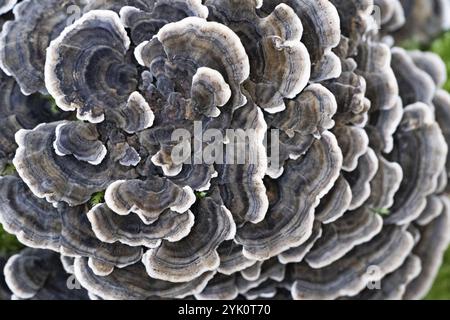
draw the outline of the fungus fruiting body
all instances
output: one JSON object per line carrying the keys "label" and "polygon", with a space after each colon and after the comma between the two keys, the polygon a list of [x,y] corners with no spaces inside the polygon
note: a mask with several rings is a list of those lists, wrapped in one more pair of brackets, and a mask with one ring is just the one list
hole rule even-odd
{"label": "fungus fruiting body", "polygon": [[[443,0],[425,6],[422,1],[348,0],[27,0],[0,2],[0,15],[5,18],[0,39],[0,224],[28,248],[6,259],[0,257],[5,283],[0,282],[0,298],[31,299],[228,299],[243,298],[338,299],[419,299],[428,292],[450,240],[450,202],[448,195],[450,124],[450,94],[442,89],[446,79],[445,65],[436,54],[401,49],[397,43],[409,37],[421,42],[449,26],[450,3]],[[415,19],[422,24],[420,29],[410,29]],[[72,280],[81,290],[68,289]],[[381,289],[370,290],[375,281]],[[374,7],[382,11],[374,17]]]}

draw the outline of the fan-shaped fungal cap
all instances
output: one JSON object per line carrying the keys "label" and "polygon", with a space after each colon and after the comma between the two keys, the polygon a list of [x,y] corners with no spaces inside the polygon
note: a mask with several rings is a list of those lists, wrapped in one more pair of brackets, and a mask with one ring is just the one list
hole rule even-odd
{"label": "fan-shaped fungal cap", "polygon": [[[436,120],[439,124],[446,141],[450,141],[450,127],[446,125],[447,121],[450,121],[450,94],[446,91],[442,90],[438,90],[435,95],[433,102],[435,109]],[[446,169],[446,178],[450,177],[450,152],[447,156]]]}
{"label": "fan-shaped fungal cap", "polygon": [[245,270],[250,267],[254,266],[257,262],[254,260],[246,258],[243,254],[241,245],[239,245],[232,240],[223,242],[218,248],[217,251],[219,255],[220,259],[220,265],[217,271],[225,275],[230,275],[236,273],[236,272]]}
{"label": "fan-shaped fungal cap", "polygon": [[193,107],[205,115],[211,117],[218,117],[221,111],[216,107],[222,107],[228,102],[231,96],[231,92],[230,88],[218,71],[205,67],[201,67],[196,72],[192,80],[192,85],[191,92]]}
{"label": "fan-shaped fungal cap", "polygon": [[3,170],[4,166],[12,161],[17,146],[14,140],[15,133],[21,129],[31,129],[42,122],[58,120],[65,116],[51,111],[51,105],[48,100],[38,94],[27,96],[23,95],[19,86],[13,78],[8,76],[0,71],[0,125],[2,129],[0,133],[0,169]]}
{"label": "fan-shaped fungal cap", "polygon": [[184,186],[189,185],[194,190],[201,192],[205,192],[211,188],[212,180],[218,176],[218,174],[213,165],[202,164],[198,165],[194,165],[184,164],[182,169],[180,173],[173,177],[168,177],[171,181],[180,186]]}
{"label": "fan-shaped fungal cap", "polygon": [[[269,200],[269,210],[264,220],[256,224],[247,224],[238,230],[236,241],[244,246],[244,255],[252,259],[265,260],[293,247],[303,244],[311,235],[314,217],[314,209],[319,204],[319,200],[330,190],[338,177],[342,163],[342,155],[335,138],[330,132],[324,132],[321,140],[317,140],[305,156],[297,160],[287,163],[284,174],[277,180],[272,182],[272,186],[268,186]],[[317,161],[321,162],[321,166],[315,165]],[[299,194],[298,190],[303,190]]]}
{"label": "fan-shaped fungal cap", "polygon": [[378,170],[379,164],[378,158],[373,150],[369,148],[366,154],[362,156],[359,160],[357,169],[350,173],[344,173],[345,178],[349,183],[351,188],[352,194],[352,199],[348,210],[355,210],[361,207],[370,196],[371,192],[371,181],[375,176]]}
{"label": "fan-shaped fungal cap", "polygon": [[422,265],[422,269],[419,275],[407,286],[404,298],[407,299],[422,299],[430,289],[432,285],[443,259],[443,255],[449,243],[449,235],[448,231],[450,226],[449,212],[450,206],[448,199],[443,196],[444,206],[442,214],[427,225],[421,228],[421,239],[412,252],[419,257]]}
{"label": "fan-shaped fungal cap", "polygon": [[425,208],[420,215],[414,222],[418,225],[421,226],[425,226],[429,224],[443,213],[444,206],[444,202],[443,201],[439,196],[435,195],[432,195],[427,198],[427,203]]}
{"label": "fan-shaped fungal cap", "polygon": [[372,124],[367,128],[370,136],[370,143],[373,148],[377,151],[381,151],[385,153],[390,153],[394,147],[394,143],[393,136],[399,125],[402,119],[403,115],[403,105],[402,100],[398,96],[396,105],[392,108],[387,110],[380,110],[377,115],[376,113],[371,114],[371,120]]}
{"label": "fan-shaped fungal cap", "polygon": [[[326,88],[319,84],[312,84],[304,89],[301,94],[287,103],[286,110],[276,114],[270,118],[269,122],[271,126],[283,130],[287,135],[291,137],[296,134],[305,135],[313,135],[318,138],[323,131],[332,129],[335,125],[333,118],[337,110],[337,103],[333,94]],[[299,155],[289,155],[292,157]]]}
{"label": "fan-shaped fungal cap", "polygon": [[81,288],[77,290],[71,290],[68,285],[75,285],[75,279],[71,280],[70,275],[65,272],[59,260],[59,255],[50,251],[31,249],[28,248],[10,258],[7,263],[4,270],[6,282],[13,293],[15,299],[48,300],[88,300],[87,291]]}
{"label": "fan-shaped fungal cap", "polygon": [[382,229],[382,218],[377,214],[367,209],[361,209],[356,211],[347,213],[335,222],[324,226],[322,236],[316,242],[305,258],[306,262],[313,268],[317,269],[322,268],[338,260],[355,247],[361,244],[369,241],[379,233]]}
{"label": "fan-shaped fungal cap", "polygon": [[[343,296],[352,296],[358,293],[365,288],[369,281],[378,281],[385,275],[392,272],[402,265],[408,255],[414,244],[413,238],[409,233],[404,231],[397,227],[388,227],[373,240],[363,245],[357,247],[338,261],[322,269],[312,269],[304,264],[297,264],[289,265],[287,272],[287,278],[293,281],[291,292],[295,299],[334,299]],[[377,272],[373,273],[371,267],[376,269]]]}
{"label": "fan-shaped fungal cap", "polygon": [[73,155],[76,159],[87,162],[93,165],[97,165],[101,163],[107,154],[107,149],[99,139],[99,136],[95,126],[87,123],[79,122],[66,122],[58,125],[55,130],[55,134],[56,138],[53,144],[56,154],[60,156]]}
{"label": "fan-shaped fungal cap", "polygon": [[132,7],[134,6],[123,6],[120,11],[121,20],[126,27],[130,29],[130,35],[132,40],[136,45],[151,39],[156,34],[157,34],[160,28],[169,23],[178,21],[190,16],[194,16],[206,19],[208,15],[208,9],[203,5],[201,0],[160,0],[155,2],[151,9]]}
{"label": "fan-shaped fungal cap", "polygon": [[[322,236],[323,232],[322,226],[320,222],[316,220],[313,226],[313,230],[311,235],[307,241],[298,247],[294,247],[282,253],[278,256],[279,261],[284,264],[293,263],[297,263],[302,262],[304,258],[315,244]],[[246,278],[246,277],[243,273],[243,277]]]}
{"label": "fan-shaped fungal cap", "polygon": [[60,243],[61,223],[60,216],[58,212],[50,203],[36,198],[27,187],[19,178],[10,176],[0,178],[0,221],[3,227],[11,234],[15,234],[22,243],[30,247],[50,249],[58,252]]}
{"label": "fan-shaped fungal cap", "polygon": [[38,124],[47,120],[52,122],[62,115],[52,111],[51,109],[51,104],[47,97],[38,94],[27,96],[23,95],[18,84],[13,78],[6,75],[0,69],[0,97],[1,103],[0,114],[0,118],[2,118],[14,115],[16,117],[17,121],[23,128],[30,129],[34,127]]}
{"label": "fan-shaped fungal cap", "polygon": [[433,113],[427,105],[420,102],[409,106],[404,109],[404,116],[396,135],[396,144],[390,158],[400,164],[403,170],[403,179],[399,189],[395,196],[395,200],[392,212],[386,219],[387,223],[406,224],[416,219],[425,207],[426,203],[426,196],[432,194],[436,189],[439,176],[444,169],[448,150],[445,140],[438,125],[433,119]]}
{"label": "fan-shaped fungal cap", "polygon": [[[228,149],[224,165],[217,165],[218,173],[217,183],[225,206],[231,211],[237,224],[241,224],[245,222],[257,223],[262,221],[265,216],[269,205],[263,180],[267,170],[268,161],[264,144],[265,135],[267,131],[267,125],[264,119],[263,112],[254,104],[249,101],[245,106],[235,111],[231,123],[231,128],[235,130],[233,135],[228,135],[227,138],[232,148]],[[241,132],[248,133],[243,136],[236,130],[246,130]]]}
{"label": "fan-shaped fungal cap", "polygon": [[304,33],[302,40],[308,50],[311,60],[312,69],[311,76],[312,81],[320,81],[338,77],[342,70],[340,60],[331,50],[339,44],[340,38],[340,21],[338,13],[335,7],[327,0],[289,0],[285,1],[275,0],[264,1],[261,10],[268,14],[272,13],[274,8],[282,2],[291,7],[300,19],[303,25]]}
{"label": "fan-shaped fungal cap", "polygon": [[45,67],[45,81],[48,92],[55,98],[57,104],[61,109],[70,111],[77,110],[78,117],[94,123],[102,122],[105,118],[105,111],[119,108],[125,104],[130,94],[137,88],[137,74],[135,66],[130,63],[127,54],[130,44],[128,36],[117,14],[111,11],[103,10],[95,10],[87,13],[73,24],[68,27],[52,42],[47,50],[47,55]]}
{"label": "fan-shaped fungal cap", "polygon": [[188,186],[181,188],[165,178],[161,178],[155,176],[146,181],[136,180],[120,180],[110,184],[106,191],[105,195],[106,205],[119,215],[127,215],[131,213],[135,213],[141,218],[144,223],[149,224],[155,222],[164,211],[168,209],[181,213],[186,212],[192,205],[195,201],[195,196],[193,190]]}
{"label": "fan-shaped fungal cap", "polygon": [[256,104],[271,113],[277,112],[285,108],[283,98],[294,98],[306,85],[310,76],[311,65],[307,48],[300,42],[303,32],[303,27],[299,18],[293,9],[286,4],[282,3],[273,8],[273,11],[269,12],[267,17],[261,18],[255,10],[262,4],[258,1],[249,1],[245,2],[237,1],[209,0],[204,3],[210,8],[210,18],[229,26],[235,32],[246,39],[243,44],[251,61],[250,79],[245,85]]}
{"label": "fan-shaped fungal cap", "polygon": [[365,130],[359,127],[355,126],[338,126],[333,130],[343,155],[343,160],[342,169],[345,171],[352,172],[357,168],[360,157],[367,153],[368,149],[369,142],[369,138]]}
{"label": "fan-shaped fungal cap", "polygon": [[6,74],[14,76],[21,88],[23,93],[27,95],[38,91],[45,93],[44,75],[45,51],[51,41],[58,36],[65,27],[69,24],[70,18],[68,10],[68,5],[75,5],[82,9],[84,1],[80,0],[67,1],[55,0],[44,1],[38,0],[27,0],[17,4],[14,8],[14,20],[6,22],[3,27],[0,39],[0,66]]}
{"label": "fan-shaped fungal cap", "polygon": [[393,272],[385,276],[378,284],[374,281],[374,286],[364,290],[350,299],[363,300],[400,300],[404,296],[407,286],[421,273],[421,261],[416,255],[410,255],[405,261],[402,266]]}
{"label": "fan-shaped fungal cap", "polygon": [[158,280],[149,278],[147,273],[143,264],[139,263],[120,269],[116,269],[109,275],[103,277],[95,275],[89,266],[87,259],[81,258],[75,259],[75,275],[81,285],[94,294],[104,299],[126,299],[130,300],[137,299],[150,299],[158,296],[165,298],[184,298],[202,291],[214,274],[213,272],[207,272],[190,282],[176,283]]}
{"label": "fan-shaped fungal cap", "polygon": [[95,192],[103,191],[113,181],[122,178],[133,176],[133,173],[116,164],[109,154],[101,164],[95,166],[78,160],[74,157],[70,156],[62,157],[57,155],[54,150],[53,143],[56,138],[56,129],[62,122],[54,122],[50,124],[42,124],[32,130],[20,130],[16,135],[16,141],[19,146],[13,162],[19,174],[34,194],[41,198],[45,198],[51,203],[63,201],[73,206],[82,204],[88,201]]}
{"label": "fan-shaped fungal cap", "polygon": [[411,39],[420,43],[426,43],[441,32],[449,28],[450,26],[450,18],[448,13],[450,10],[450,3],[446,0],[432,0],[428,1],[414,0],[399,0],[403,9],[405,17],[405,22],[401,27],[394,35],[397,41]]}
{"label": "fan-shaped fungal cap", "polygon": [[163,213],[156,222],[149,225],[144,224],[137,216],[129,216],[125,217],[118,215],[107,207],[105,204],[99,204],[90,210],[87,215],[93,230],[97,238],[104,242],[109,243],[120,242],[130,246],[144,246],[150,248],[158,247],[163,239],[174,242],[179,241],[190,233],[191,229],[194,224],[194,216],[189,210],[185,213],[181,214],[168,210]]}
{"label": "fan-shaped fungal cap", "polygon": [[425,71],[424,71],[415,64],[413,58],[403,49],[397,47],[392,49],[392,60],[391,65],[397,79],[399,87],[399,94],[403,101],[404,106],[418,102],[422,102],[430,105],[436,90],[436,85],[431,76]]}
{"label": "fan-shaped fungal cap", "polygon": [[0,220],[7,230],[18,237],[20,241],[30,247],[48,249],[71,256],[86,256],[113,265],[123,266],[137,262],[141,257],[143,251],[139,248],[132,248],[119,244],[107,244],[99,241],[92,230],[86,215],[87,210],[86,206],[70,207],[61,204],[56,208],[49,203],[32,195],[26,186],[15,177],[5,177],[0,180],[0,189],[2,193],[0,199],[0,207],[1,211]]}
{"label": "fan-shaped fungal cap", "polygon": [[272,258],[260,263],[256,266],[257,272],[256,271],[257,276],[254,277],[254,279],[249,280],[243,277],[236,277],[236,285],[238,289],[240,294],[245,294],[251,290],[256,288],[265,282],[269,280],[273,280],[279,283],[285,279],[286,270],[286,266],[280,263],[277,258]]}
{"label": "fan-shaped fungal cap", "polygon": [[373,0],[329,0],[336,8],[339,14],[340,19],[341,33],[346,39],[349,54],[353,55],[357,49],[358,45],[367,41],[362,40],[370,40],[364,37],[374,31],[378,27],[372,16],[374,11]]}
{"label": "fan-shaped fungal cap", "polygon": [[431,76],[437,87],[442,87],[447,79],[446,67],[444,62],[437,54],[430,52],[423,52],[418,50],[409,52],[409,54],[413,60],[415,65],[419,68],[424,71]]}
{"label": "fan-shaped fungal cap", "polygon": [[88,0],[88,3],[85,8],[85,12],[89,12],[89,11],[102,9],[103,10],[111,10],[117,12],[122,8],[126,6],[133,6],[146,11],[151,11],[157,0]]}
{"label": "fan-shaped fungal cap", "polygon": [[203,290],[195,295],[196,300],[232,300],[237,298],[239,294],[238,289],[236,285],[236,278],[234,275],[230,276],[225,275],[220,273],[216,273],[213,278],[209,281]]}
{"label": "fan-shaped fungal cap", "polygon": [[334,119],[338,126],[341,125],[347,125],[352,124],[360,126],[364,126],[367,122],[368,118],[367,114],[369,109],[371,106],[371,102],[365,97],[366,91],[366,81],[363,77],[358,75],[353,71],[345,71],[341,73],[340,77],[334,80],[324,82],[324,84],[332,93],[337,102],[337,111]]}
{"label": "fan-shaped fungal cap", "polygon": [[404,25],[406,19],[402,5],[399,0],[374,0],[374,4],[379,8],[380,19],[379,23],[382,31],[387,30],[385,31],[391,32],[397,30]]}
{"label": "fan-shaped fungal cap", "polygon": [[236,231],[236,227],[231,214],[223,205],[220,205],[210,198],[201,199],[192,209],[195,216],[195,222],[191,231],[187,237],[177,242],[171,243],[164,241],[159,248],[149,249],[145,254],[143,258],[143,262],[150,277],[157,279],[173,282],[186,282],[191,281],[208,271],[216,270],[219,266],[220,260],[217,250],[218,246],[226,240],[230,240],[234,238]]}
{"label": "fan-shaped fungal cap", "polygon": [[139,92],[135,91],[129,97],[125,106],[121,108],[111,111],[110,118],[115,122],[118,127],[123,129],[126,133],[132,134],[150,128],[154,124],[155,116],[151,108],[148,103],[145,99]]}
{"label": "fan-shaped fungal cap", "polygon": [[315,216],[316,220],[321,222],[324,224],[332,223],[341,217],[348,209],[350,205],[352,198],[352,191],[346,179],[341,175],[337,180],[334,185],[332,189],[322,198],[319,205],[316,209]]}
{"label": "fan-shaped fungal cap", "polygon": [[394,197],[399,188],[403,178],[403,171],[401,166],[395,162],[390,162],[381,156],[378,156],[379,162],[378,170],[370,185],[371,193],[365,204],[373,209],[387,209],[391,208],[394,202]]}
{"label": "fan-shaped fungal cap", "polygon": [[398,98],[399,88],[394,72],[399,66],[396,65],[394,54],[386,44],[373,41],[368,41],[361,44],[358,48],[358,53],[355,59],[358,66],[356,73],[364,77],[367,85],[367,91],[366,96],[371,102],[371,110],[387,110],[395,107]]}
{"label": "fan-shaped fungal cap", "polygon": [[208,22],[203,19],[195,17],[189,17],[180,21],[166,25],[160,29],[157,35],[149,42],[144,42],[137,47],[135,53],[136,58],[139,63],[151,68],[154,58],[155,46],[162,46],[166,55],[165,59],[170,63],[186,67],[184,61],[190,61],[190,64],[196,69],[187,71],[196,72],[198,68],[205,67],[215,70],[221,73],[225,81],[230,87],[232,93],[230,102],[235,109],[245,104],[246,98],[242,95],[240,85],[248,78],[250,69],[248,57],[240,40],[234,32],[224,25],[214,22]]}

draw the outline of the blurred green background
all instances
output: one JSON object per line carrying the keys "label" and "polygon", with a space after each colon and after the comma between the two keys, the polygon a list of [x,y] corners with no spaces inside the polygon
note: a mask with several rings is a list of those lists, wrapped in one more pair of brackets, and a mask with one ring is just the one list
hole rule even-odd
{"label": "blurred green background", "polygon": [[[418,49],[428,51],[432,51],[438,54],[445,62],[447,67],[448,79],[449,79],[445,85],[445,89],[450,92],[450,31],[445,33],[428,45],[419,45],[418,43],[412,42],[404,43],[402,46],[410,50]],[[446,253],[443,260],[443,264],[436,279],[433,287],[425,299],[430,300],[450,300],[450,247]],[[20,250],[22,246],[15,238],[15,237],[6,233],[0,225],[0,256],[8,256]],[[8,173],[6,172],[1,172],[0,176]]]}
{"label": "blurred green background", "polygon": [[[426,298],[428,300],[450,300],[450,249],[448,249],[445,255],[443,260],[443,264],[435,281],[433,287]],[[431,44],[428,48],[419,48],[432,51],[440,55],[446,64],[447,68],[447,73],[448,77],[447,82],[444,86],[446,90],[450,92],[450,31],[445,33],[433,42]]]}
{"label": "blurred green background", "polygon": [[[445,89],[450,92],[450,31],[448,31],[439,36],[439,37],[430,43],[425,45],[417,43],[413,41],[403,43],[402,45],[405,49],[412,50],[416,50],[431,51],[439,55],[445,63],[447,68],[447,75],[448,77],[447,82],[444,86]],[[450,247],[444,255],[442,266],[431,290],[425,299],[428,300],[450,300]]]}

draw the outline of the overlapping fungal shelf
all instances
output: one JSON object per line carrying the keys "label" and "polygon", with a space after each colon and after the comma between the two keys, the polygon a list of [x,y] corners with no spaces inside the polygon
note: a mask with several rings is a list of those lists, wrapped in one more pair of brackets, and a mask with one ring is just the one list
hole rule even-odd
{"label": "overlapping fungal shelf", "polygon": [[[450,95],[441,88],[446,80],[445,64],[434,54],[418,51],[408,52],[395,45],[407,38],[423,41],[449,26],[450,1],[318,0],[25,0],[0,2],[2,29],[0,36],[0,171],[15,166],[0,178],[0,224],[28,247],[7,260],[0,258],[6,285],[0,283],[0,298],[31,299],[230,299],[241,298],[344,299],[421,299],[429,290],[450,240],[450,206],[447,183],[450,172]],[[258,155],[256,163],[247,158],[240,164],[232,154],[224,163],[179,163],[170,156],[176,147],[170,137],[178,130],[194,133],[199,122],[203,133],[210,129],[227,137],[228,129],[256,131],[256,141],[246,142]],[[279,131],[279,150],[263,142],[273,129]],[[280,168],[271,167],[270,156],[278,151]],[[81,285],[82,290],[69,290],[68,278]],[[76,5],[81,16],[73,18],[68,7]],[[368,282],[380,282],[381,290],[370,290]],[[381,8],[379,20],[373,14],[374,8]]]}

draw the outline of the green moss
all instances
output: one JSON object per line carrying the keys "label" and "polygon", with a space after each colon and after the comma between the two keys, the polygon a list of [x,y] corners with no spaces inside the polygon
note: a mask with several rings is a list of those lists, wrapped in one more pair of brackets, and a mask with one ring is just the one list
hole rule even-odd
{"label": "green moss", "polygon": [[195,194],[197,198],[198,199],[202,199],[206,197],[208,195],[207,192],[195,192]]}
{"label": "green moss", "polygon": [[450,300],[450,249],[445,253],[442,266],[431,290],[427,296],[425,300]]}
{"label": "green moss", "polygon": [[371,208],[371,209],[373,212],[382,216],[386,216],[390,214],[390,210],[386,208]]}
{"label": "green moss", "polygon": [[10,255],[15,253],[19,251],[23,248],[23,245],[18,241],[16,237],[8,233],[3,229],[1,225],[0,226],[0,255]]}
{"label": "green moss", "polygon": [[52,96],[49,95],[44,97],[49,101],[50,107],[50,112],[55,115],[61,113],[61,109],[57,106],[56,102]]}
{"label": "green moss", "polygon": [[90,204],[92,208],[93,207],[99,204],[104,203],[105,191],[100,191],[102,192],[98,192],[94,194],[93,194],[90,200]]}
{"label": "green moss", "polygon": [[52,114],[58,114],[60,113],[60,109],[59,108],[53,100],[53,103],[51,105],[50,110]]}
{"label": "green moss", "polygon": [[15,174],[16,170],[15,166],[13,164],[9,164],[9,162],[3,169],[0,173],[0,176],[6,176]]}
{"label": "green moss", "polygon": [[407,40],[401,43],[400,46],[401,47],[407,50],[420,50],[422,49],[422,45],[416,40],[414,40],[410,39],[412,40]]}
{"label": "green moss", "polygon": [[439,55],[443,59],[446,64],[447,68],[448,80],[444,87],[447,91],[450,91],[450,31],[445,33],[431,44],[430,49],[433,52]]}

